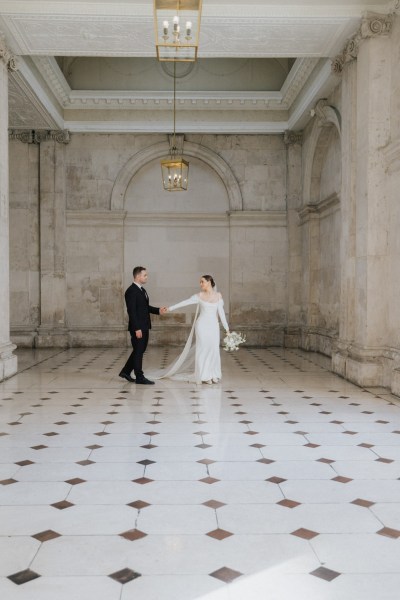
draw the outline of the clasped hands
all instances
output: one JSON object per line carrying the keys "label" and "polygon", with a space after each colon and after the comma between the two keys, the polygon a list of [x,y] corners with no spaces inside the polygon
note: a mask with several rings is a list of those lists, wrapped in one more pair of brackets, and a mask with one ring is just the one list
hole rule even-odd
{"label": "clasped hands", "polygon": [[167,313],[168,311],[168,307],[161,307],[160,310],[160,315],[163,315]]}

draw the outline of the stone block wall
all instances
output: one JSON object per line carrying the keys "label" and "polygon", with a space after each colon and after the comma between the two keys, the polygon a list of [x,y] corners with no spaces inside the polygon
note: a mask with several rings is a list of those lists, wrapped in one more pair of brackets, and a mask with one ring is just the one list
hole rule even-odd
{"label": "stone block wall", "polygon": [[[232,327],[245,329],[250,344],[282,344],[287,318],[286,150],[281,136],[188,135],[187,146],[200,154],[190,157],[189,192],[170,195],[162,190],[159,158],[152,158],[167,141],[164,135],[100,134],[72,134],[70,141],[61,148],[45,141],[39,146],[12,140],[11,145],[11,165],[19,165],[18,173],[11,171],[12,243],[11,277],[13,298],[20,308],[13,313],[12,338],[21,345],[119,345],[127,343],[126,320],[123,292],[130,283],[133,265],[142,264],[148,268],[150,276],[148,289],[153,305],[171,304],[197,292],[199,276],[207,272],[216,277]],[[185,337],[192,318],[190,310],[155,322],[152,343],[180,343]],[[144,152],[150,156],[126,181],[121,205],[113,204],[113,189],[127,165]],[[53,170],[58,182],[55,189],[40,189],[39,166],[43,181],[51,181]],[[46,273],[40,273],[40,254],[45,255]],[[47,231],[41,231],[40,213],[45,216]],[[40,206],[41,193],[46,201],[46,213]],[[40,292],[46,288],[46,307]],[[53,265],[49,262],[53,251],[56,259]]]}

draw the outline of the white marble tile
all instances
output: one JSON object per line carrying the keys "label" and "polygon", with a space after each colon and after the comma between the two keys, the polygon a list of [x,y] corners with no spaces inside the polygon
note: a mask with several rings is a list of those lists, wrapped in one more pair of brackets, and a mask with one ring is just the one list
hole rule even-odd
{"label": "white marble tile", "polygon": [[[277,372],[266,369],[254,354],[244,350],[239,355],[249,372],[239,370],[231,357],[223,355],[224,382],[216,387],[161,381],[150,388],[122,384],[115,371],[100,372],[115,360],[122,362],[120,349],[68,350],[0,385],[0,418],[10,435],[0,436],[0,473],[19,482],[0,486],[0,518],[3,523],[1,543],[13,542],[10,560],[0,581],[0,596],[12,600],[89,600],[201,600],[247,600],[377,600],[397,600],[400,569],[395,559],[399,541],[376,534],[383,526],[399,529],[400,484],[397,461],[389,464],[375,461],[379,457],[400,460],[400,435],[391,432],[400,429],[398,407],[327,372],[328,358],[279,348],[272,351],[257,349],[255,354],[265,357]],[[7,575],[29,568],[42,576],[19,587],[7,579]],[[228,586],[209,575],[224,566],[244,574]],[[123,586],[107,576],[126,567],[142,575]],[[342,573],[330,583],[309,574],[321,564]],[[51,529],[63,536],[41,543],[30,536]],[[146,532],[146,536],[131,542],[118,535],[133,528]],[[205,535],[218,527],[234,534],[220,541]],[[292,535],[293,531],[303,528],[319,533],[311,541]],[[161,356],[159,348],[151,349],[145,360],[157,367]],[[75,505],[60,511],[49,504],[68,500]],[[351,503],[358,498],[376,503],[369,509]],[[292,509],[276,503],[286,499],[301,503]],[[86,483],[71,486],[65,480],[80,476]],[[331,480],[338,474],[353,479],[345,484]],[[220,480],[214,483],[199,482],[208,474]],[[265,480],[275,475],[284,479],[279,485]],[[133,483],[143,476],[153,479],[151,483]],[[96,462],[86,466],[75,464],[88,458]],[[13,463],[32,460],[34,464],[21,467]],[[84,372],[77,372],[80,366],[94,359]],[[256,462],[263,457],[275,461],[269,464]],[[145,466],[137,463],[147,459],[155,462]],[[317,460],[323,458],[335,461],[331,465]],[[303,374],[288,363],[300,364]],[[30,447],[43,444],[49,447],[39,450]],[[209,464],[199,463],[203,458],[215,461]],[[22,425],[7,425],[21,419]],[[358,444],[375,444],[371,449]],[[94,435],[103,430],[109,435]],[[42,435],[54,431],[60,435]]]}
{"label": "white marble tile", "polygon": [[[40,577],[22,586],[17,586],[12,583],[13,588],[9,587],[4,589],[5,597],[8,600],[70,600],[86,600],[94,598],[97,600],[120,600],[121,589],[121,585],[108,577],[88,577]],[[0,581],[0,592],[3,589],[1,579]]]}
{"label": "white marble tile", "polygon": [[19,482],[11,485],[4,486],[1,492],[0,500],[2,505],[26,505],[26,506],[42,504],[47,505],[65,499],[71,487],[70,484],[58,482]]}
{"label": "white marble tile", "polygon": [[162,506],[152,505],[143,510],[139,516],[138,521],[138,528],[150,534],[171,535],[177,535],[204,534],[217,528],[217,523],[214,512],[205,506],[190,506],[181,504],[173,506]]}
{"label": "white marble tile", "polygon": [[229,600],[229,593],[227,585],[208,575],[154,575],[152,576],[143,576],[123,586],[121,600],[131,600],[135,598],[138,600],[176,600],[180,599],[189,600]]}
{"label": "white marble tile", "polygon": [[343,573],[387,573],[398,574],[399,566],[398,541],[375,533],[361,534],[321,535],[310,541],[320,561],[331,569]]}
{"label": "white marble tile", "polygon": [[7,537],[2,535],[0,538],[0,554],[1,558],[0,565],[0,575],[5,577],[21,571],[27,568],[38,551],[40,544],[37,540],[30,537],[23,536]]}

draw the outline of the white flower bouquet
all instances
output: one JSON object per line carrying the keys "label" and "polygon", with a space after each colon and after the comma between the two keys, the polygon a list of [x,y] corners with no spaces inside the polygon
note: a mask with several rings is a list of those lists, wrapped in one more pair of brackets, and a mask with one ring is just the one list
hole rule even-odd
{"label": "white flower bouquet", "polygon": [[239,333],[233,331],[233,332],[228,333],[224,339],[223,338],[224,346],[225,347],[223,347],[225,351],[236,351],[239,349],[239,345],[245,342],[246,340],[245,336],[243,334]]}

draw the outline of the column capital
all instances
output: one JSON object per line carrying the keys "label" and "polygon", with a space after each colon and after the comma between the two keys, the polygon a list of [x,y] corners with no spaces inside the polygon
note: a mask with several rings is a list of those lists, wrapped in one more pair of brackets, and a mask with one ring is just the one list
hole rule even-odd
{"label": "column capital", "polygon": [[33,144],[39,144],[46,141],[53,140],[59,143],[67,144],[70,140],[70,135],[69,130],[34,130],[30,129],[26,130],[20,129],[9,129],[9,140],[18,140],[24,143]]}
{"label": "column capital", "polygon": [[291,130],[286,130],[284,133],[284,142],[287,146],[297,144],[302,145],[303,141],[303,131],[298,131],[298,132]]}
{"label": "column capital", "polygon": [[[370,12],[366,12],[363,17],[359,30],[348,40],[341,53],[336,56],[332,61],[331,68],[333,73],[340,75],[342,72],[345,64],[356,59],[358,55],[360,44],[363,40],[381,35],[386,36],[390,34],[394,18],[394,13],[384,14]],[[397,2],[400,6],[400,0]]]}
{"label": "column capital", "polygon": [[376,37],[381,35],[386,36],[390,34],[394,18],[394,14],[383,14],[371,12],[367,12],[363,17],[360,29],[360,33],[361,39],[364,39],[372,37]]}
{"label": "column capital", "polygon": [[15,71],[19,69],[18,61],[17,57],[11,53],[11,51],[7,47],[4,37],[0,32],[0,59],[7,67],[11,71]]}

